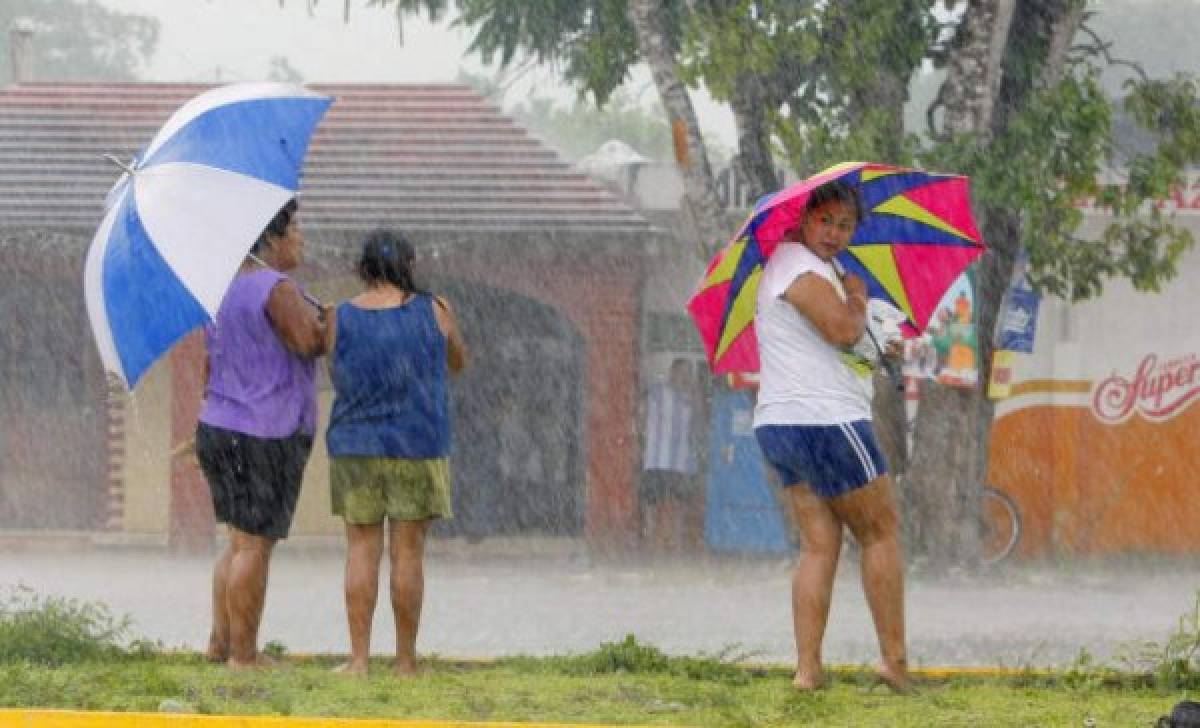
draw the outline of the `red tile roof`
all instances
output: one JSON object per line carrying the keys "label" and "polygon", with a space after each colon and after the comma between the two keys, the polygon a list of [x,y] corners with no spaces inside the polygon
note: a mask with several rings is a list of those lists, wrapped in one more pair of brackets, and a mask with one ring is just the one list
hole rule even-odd
{"label": "red tile roof", "polygon": [[[464,234],[593,232],[631,236],[648,233],[652,227],[636,210],[573,168],[471,88],[462,84],[312,85],[314,89],[335,96],[335,103],[319,126],[308,156],[301,192],[306,228],[355,231],[387,223],[406,230]],[[93,229],[100,220],[104,196],[118,175],[113,165],[99,156],[105,152],[127,159],[147,144],[164,120],[187,99],[209,88],[206,84],[131,84],[43,83],[0,88],[0,228]]]}

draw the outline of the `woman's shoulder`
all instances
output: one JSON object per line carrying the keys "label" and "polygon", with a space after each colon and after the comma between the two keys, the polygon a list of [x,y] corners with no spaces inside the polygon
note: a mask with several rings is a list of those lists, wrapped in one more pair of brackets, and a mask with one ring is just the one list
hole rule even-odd
{"label": "woman's shoulder", "polygon": [[764,267],[763,279],[760,285],[763,292],[773,298],[781,294],[799,275],[815,271],[828,277],[832,273],[826,269],[830,266],[800,243],[785,243],[779,245]]}
{"label": "woman's shoulder", "polygon": [[255,309],[265,306],[279,283],[290,280],[285,274],[269,269],[260,269],[237,273],[234,277],[222,299],[222,307],[241,307],[248,306]]}
{"label": "woman's shoulder", "polygon": [[785,242],[778,245],[768,263],[774,262],[778,265],[819,267],[827,264],[804,244],[795,242]]}
{"label": "woman's shoulder", "polygon": [[257,286],[272,287],[276,284],[282,281],[289,281],[292,279],[285,273],[269,267],[265,268],[260,268],[240,273],[236,276],[235,281],[240,281],[244,284]]}
{"label": "woman's shoulder", "polygon": [[290,279],[285,273],[269,268],[259,268],[254,270],[240,271],[234,276],[231,286],[257,287],[273,287],[276,282]]}

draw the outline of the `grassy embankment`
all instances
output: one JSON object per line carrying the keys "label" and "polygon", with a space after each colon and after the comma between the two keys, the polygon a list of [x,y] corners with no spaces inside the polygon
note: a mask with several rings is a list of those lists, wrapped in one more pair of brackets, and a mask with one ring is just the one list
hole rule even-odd
{"label": "grassy embankment", "polygon": [[1053,673],[1022,671],[1003,676],[923,677],[916,695],[899,697],[874,684],[868,671],[836,671],[830,688],[812,695],[794,693],[787,670],[740,667],[723,658],[668,657],[631,637],[582,655],[546,658],[510,658],[482,664],[426,659],[422,676],[407,680],[393,679],[384,660],[377,663],[367,681],[332,674],[333,658],[287,658],[274,670],[236,673],[205,663],[199,655],[164,652],[156,645],[129,639],[127,622],[113,618],[102,605],[83,604],[17,592],[0,606],[0,707],[152,712],[166,710],[229,715],[268,714],[298,716],[714,726],[1082,726],[1091,717],[1099,727],[1148,725],[1200,685],[1191,656],[1198,642],[1183,622],[1173,643],[1154,647],[1161,659],[1143,663],[1142,669],[1126,672],[1092,664],[1084,655],[1072,669]]}

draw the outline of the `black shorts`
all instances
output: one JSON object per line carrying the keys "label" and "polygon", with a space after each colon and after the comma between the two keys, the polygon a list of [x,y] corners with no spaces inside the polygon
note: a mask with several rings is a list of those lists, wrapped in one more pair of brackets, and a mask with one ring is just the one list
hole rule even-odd
{"label": "black shorts", "polygon": [[211,491],[216,520],[246,533],[274,539],[287,538],[300,490],[303,474],[313,443],[312,435],[298,434],[283,438],[261,438],[200,423],[196,432],[196,454]]}
{"label": "black shorts", "polygon": [[642,472],[640,499],[643,504],[657,504],[669,499],[680,500],[688,498],[692,494],[694,476],[689,474],[671,470],[652,469]]}

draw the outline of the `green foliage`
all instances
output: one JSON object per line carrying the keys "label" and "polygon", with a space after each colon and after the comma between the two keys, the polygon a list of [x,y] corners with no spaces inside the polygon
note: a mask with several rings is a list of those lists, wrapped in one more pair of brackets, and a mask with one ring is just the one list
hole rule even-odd
{"label": "green foliage", "polygon": [[1176,181],[1171,175],[1183,166],[1200,159],[1200,98],[1196,76],[1181,75],[1171,79],[1131,81],[1126,85],[1129,94],[1125,101],[1125,108],[1140,125],[1155,135],[1158,144],[1153,154],[1143,158],[1135,159],[1135,168],[1129,183],[1133,195],[1143,197],[1165,197],[1168,191],[1166,185]]}
{"label": "green foliage", "polygon": [[8,30],[17,18],[27,18],[33,22],[35,30],[33,42],[33,74],[35,80],[128,80],[136,77],[141,65],[153,52],[158,41],[159,25],[156,19],[110,10],[96,2],[80,2],[76,0],[4,0],[0,6],[0,82],[7,82],[11,77],[11,56],[7,49]]}
{"label": "green foliage", "polygon": [[[397,19],[401,20],[405,15],[420,14],[423,10],[431,22],[438,22],[449,12],[451,5],[449,0],[367,0],[367,7],[374,6],[385,7],[390,5],[394,7]],[[315,5],[318,0],[307,0]],[[285,0],[280,0],[281,4]]]}
{"label": "green foliage", "polygon": [[[882,9],[865,2],[830,4],[817,23],[831,41],[821,56],[812,60],[814,69],[834,69],[824,75],[812,75],[819,90],[800,93],[808,105],[788,104],[788,113],[778,116],[776,131],[792,167],[803,175],[845,159],[880,160],[968,174],[979,209],[1017,214],[1019,239],[987,241],[1010,252],[1022,247],[1029,252],[1032,282],[1041,290],[1075,301],[1095,297],[1111,277],[1128,278],[1137,290],[1155,291],[1175,274],[1179,258],[1193,243],[1190,233],[1172,222],[1153,201],[1168,197],[1172,185],[1180,184],[1185,166],[1200,162],[1200,106],[1195,79],[1181,76],[1169,81],[1130,81],[1125,109],[1139,125],[1153,134],[1158,145],[1150,154],[1133,155],[1115,147],[1112,104],[1099,82],[1105,66],[1097,55],[1074,58],[1057,84],[1047,87],[1036,81],[1044,71],[1046,46],[1043,38],[1021,36],[1008,51],[1004,68],[1011,84],[1033,88],[1017,107],[1004,110],[1004,120],[989,138],[967,135],[921,145],[913,135],[895,136],[894,118],[886,107],[856,109],[854,99],[870,93],[880,74],[890,72],[907,79],[932,48],[929,2],[894,3]],[[1095,240],[1080,237],[1080,200],[1094,200],[1097,207],[1110,208],[1116,218]],[[1123,184],[1101,182],[1110,168],[1128,165]],[[887,43],[881,34],[896,26],[908,31],[894,35],[913,42]]]}
{"label": "green foliage", "polygon": [[132,653],[143,654],[153,650],[145,641],[128,645],[130,622],[128,617],[115,618],[104,605],[54,597],[40,597],[28,588],[16,587],[0,603],[0,663],[29,663],[55,666],[75,662],[111,658]]}
{"label": "green foliage", "polygon": [[[535,93],[505,110],[570,159],[576,160],[596,151],[601,144],[611,139],[620,139],[651,159],[666,160],[672,157],[671,139],[668,125],[661,111],[647,110],[630,92],[619,88],[602,108],[585,99],[579,98],[572,104],[564,105],[558,100]],[[503,103],[506,80],[503,75],[492,77],[460,73],[460,79],[497,104]]]}
{"label": "green foliage", "polygon": [[1062,673],[1061,682],[1067,688],[1078,691],[1088,691],[1102,688],[1113,671],[1097,661],[1094,655],[1086,649],[1081,649],[1073,663]]}
{"label": "green foliage", "polygon": [[696,14],[689,19],[683,41],[681,60],[682,71],[691,84],[703,83],[717,100],[730,100],[739,85],[750,77],[764,86],[769,105],[777,106],[808,81],[807,71],[817,60],[821,52],[820,38],[809,30],[818,14],[812,3],[792,0],[728,0],[706,4],[707,12]]}
{"label": "green foliage", "polygon": [[[1154,201],[1168,196],[1171,185],[1182,183],[1183,165],[1200,161],[1200,119],[1193,81],[1135,83],[1127,107],[1141,124],[1156,131],[1158,145],[1152,153],[1129,157],[1124,184],[1102,182],[1105,172],[1122,157],[1113,140],[1113,107],[1099,83],[1100,67],[1081,64],[1054,86],[1036,90],[990,143],[977,137],[959,136],[923,152],[921,161],[932,167],[969,173],[976,202],[984,209],[1018,211],[1022,223],[1018,241],[988,241],[993,245],[1016,245],[1029,251],[1032,283],[1038,288],[1075,302],[1098,295],[1109,278],[1125,277],[1140,291],[1157,291],[1163,282],[1174,276],[1179,258],[1193,243],[1190,233],[1165,217]],[[1077,235],[1083,216],[1077,202],[1091,198],[1098,207],[1110,209],[1115,219],[1096,240]]]}
{"label": "green foliage", "polygon": [[265,643],[262,649],[262,653],[277,660],[284,658],[288,653],[287,646],[277,640],[272,640]]}
{"label": "green foliage", "polygon": [[629,634],[620,642],[603,643],[596,651],[573,656],[545,658],[514,658],[504,660],[500,663],[527,671],[552,672],[575,676],[619,674],[666,675],[688,679],[743,684],[750,680],[751,673],[737,665],[746,655],[736,655],[728,650],[715,656],[693,656],[670,657],[654,646],[638,642],[633,634]]}
{"label": "green foliage", "polygon": [[1200,592],[1198,592],[1191,610],[1180,617],[1176,628],[1164,642],[1145,641],[1128,646],[1122,656],[1122,661],[1128,670],[1149,675],[1157,687],[1166,690],[1200,690]]}
{"label": "green foliage", "polygon": [[796,124],[792,119],[781,116],[776,118],[775,132],[792,168],[802,175],[812,174],[835,163],[848,160],[877,161],[901,165],[913,165],[920,148],[919,138],[912,133],[898,137],[894,135],[892,111],[882,108],[864,109],[852,125],[847,119],[839,122],[808,125]]}
{"label": "green foliage", "polygon": [[620,642],[602,643],[599,649],[591,653],[576,658],[574,665],[581,674],[602,674],[619,672],[642,673],[667,673],[671,664],[666,655],[659,649],[651,645],[638,644],[634,635],[629,634]]}
{"label": "green foliage", "polygon": [[787,46],[806,51],[780,63],[776,71],[791,79],[794,87],[773,110],[776,134],[791,165],[802,176],[846,159],[912,164],[918,143],[916,135],[903,133],[902,109],[909,81],[937,39],[931,0],[853,0],[838,3],[816,4],[811,19],[795,26],[793,32],[803,35],[809,42],[791,40]]}
{"label": "green foliage", "polygon": [[[668,38],[678,46],[681,67],[689,84],[704,84],[718,100],[730,100],[751,82],[770,113],[780,150],[798,174],[805,175],[839,160],[863,159],[924,166],[969,174],[981,210],[1017,218],[1017,239],[989,240],[989,244],[1010,254],[1022,247],[1029,252],[1033,283],[1040,289],[1074,301],[1095,297],[1112,277],[1128,278],[1137,290],[1154,291],[1175,274],[1178,259],[1193,243],[1191,236],[1153,204],[1181,182],[1185,166],[1200,162],[1200,109],[1194,77],[1129,82],[1125,110],[1158,142],[1151,153],[1130,155],[1114,146],[1112,104],[1100,83],[1108,49],[1077,45],[1063,74],[1046,74],[1048,39],[1044,28],[1017,26],[1003,58],[1004,78],[999,119],[986,138],[964,135],[923,145],[899,124],[909,81],[922,63],[954,53],[933,11],[939,0],[666,0]],[[638,59],[636,36],[625,13],[627,0],[455,0],[462,24],[476,30],[472,48],[487,62],[497,58],[506,65],[522,53],[542,64],[561,65],[564,77],[603,106]],[[1115,219],[1095,240],[1078,235],[1082,198],[1112,209]],[[449,0],[372,0],[402,12],[446,11]],[[1042,13],[1059,12],[1078,0],[1062,0],[1057,4],[1018,13],[1020,23],[1038,25]],[[1112,168],[1128,168],[1121,185],[1097,181]],[[572,130],[579,126],[569,111],[547,125]],[[1104,18],[1109,6],[1096,4],[1097,13]],[[1049,75],[1062,79],[1050,86],[1042,81]]]}
{"label": "green foliage", "polygon": [[[461,4],[461,23],[477,30],[471,46],[488,65],[497,59],[505,67],[521,53],[527,54],[539,63],[565,63],[564,75],[571,79],[583,81],[583,87],[598,91],[599,98],[623,80],[622,61],[637,53],[633,33],[619,11],[624,3],[599,0],[578,3],[571,0],[496,0],[492,1],[464,0]],[[596,46],[611,45],[612,54],[597,53]],[[602,19],[610,20],[607,27]]]}
{"label": "green foliage", "polygon": [[819,53],[807,75],[810,81],[796,98],[788,99],[788,116],[795,125],[810,127],[821,126],[872,141],[876,146],[874,159],[889,161],[895,160],[893,147],[901,142],[902,128],[892,129],[890,137],[870,128],[879,127],[882,113],[888,114],[888,122],[899,121],[909,80],[934,43],[936,27],[929,0],[851,0],[824,5],[813,32],[820,38]]}
{"label": "green foliage", "polygon": [[[454,0],[459,14],[456,24],[473,29],[474,35],[469,50],[478,54],[486,65],[498,61],[503,68],[525,56],[539,64],[560,67],[565,79],[577,86],[583,94],[590,94],[599,106],[603,106],[617,87],[627,78],[629,68],[639,61],[636,35],[625,13],[626,0]],[[370,0],[370,4],[395,7],[398,18],[424,10],[436,18],[447,9],[447,0]],[[677,23],[678,12],[671,12],[670,17]],[[673,8],[679,0],[671,0]]]}

